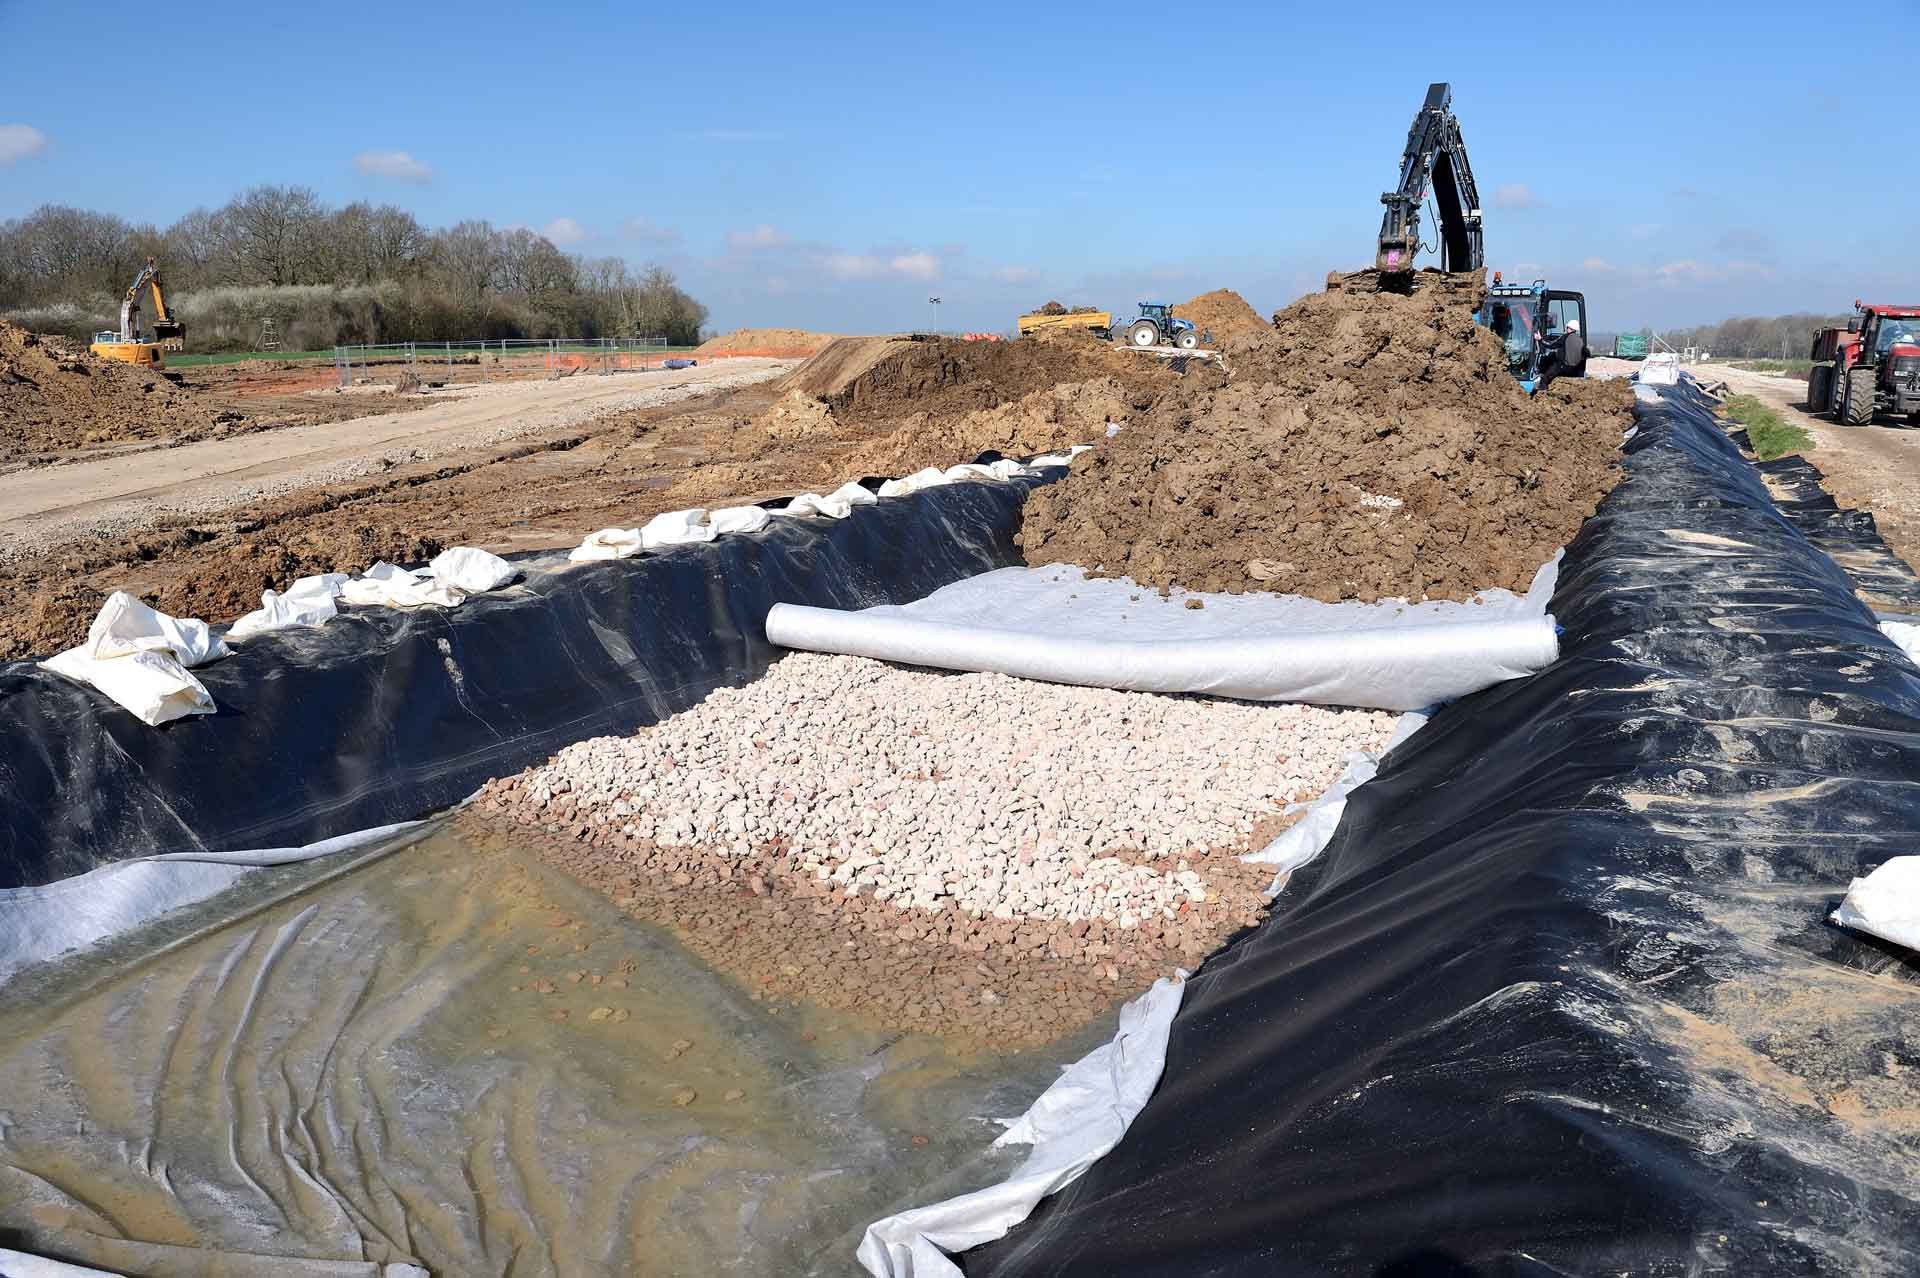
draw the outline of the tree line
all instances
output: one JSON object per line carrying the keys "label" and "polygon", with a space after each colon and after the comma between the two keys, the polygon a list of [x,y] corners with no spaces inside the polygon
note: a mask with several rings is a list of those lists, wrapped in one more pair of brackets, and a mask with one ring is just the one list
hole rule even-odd
{"label": "tree line", "polygon": [[[1644,327],[1636,331],[1643,336],[1656,336],[1677,350],[1690,346],[1709,351],[1717,358],[1805,359],[1809,354],[1815,328],[1846,325],[1850,314],[1830,315],[1795,313],[1771,317],[1733,317],[1715,324],[1659,330]],[[1612,333],[1595,333],[1595,349],[1604,352],[1612,349]]]}
{"label": "tree line", "polygon": [[432,230],[400,207],[359,202],[331,208],[309,187],[267,185],[247,190],[217,209],[196,209],[164,229],[91,210],[46,204],[24,217],[0,223],[0,316],[31,328],[82,337],[117,325],[120,298],[150,255],[159,264],[171,306],[188,324],[188,350],[253,350],[269,318],[286,349],[322,349],[339,343],[554,337],[663,337],[675,345],[697,344],[708,312],[660,265],[635,269],[619,258],[572,255],[534,231],[471,220]]}

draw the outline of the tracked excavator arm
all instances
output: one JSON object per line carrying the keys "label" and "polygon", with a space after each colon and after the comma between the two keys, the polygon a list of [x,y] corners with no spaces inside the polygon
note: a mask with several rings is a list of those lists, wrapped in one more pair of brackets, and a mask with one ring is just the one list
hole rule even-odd
{"label": "tracked excavator arm", "polygon": [[1450,84],[1433,83],[1409,130],[1398,188],[1381,196],[1386,209],[1381,226],[1375,264],[1383,287],[1403,286],[1412,280],[1415,254],[1423,247],[1420,238],[1420,213],[1423,200],[1431,193],[1437,213],[1442,270],[1453,272],[1480,270],[1484,264],[1479,197],[1457,121],[1450,107]]}
{"label": "tracked excavator arm", "polygon": [[140,296],[142,289],[150,289],[154,308],[153,329],[155,340],[168,349],[181,350],[186,329],[170,312],[165,302],[161,277],[154,260],[150,258],[128,290],[121,306],[120,340],[124,343],[140,342],[139,326]]}

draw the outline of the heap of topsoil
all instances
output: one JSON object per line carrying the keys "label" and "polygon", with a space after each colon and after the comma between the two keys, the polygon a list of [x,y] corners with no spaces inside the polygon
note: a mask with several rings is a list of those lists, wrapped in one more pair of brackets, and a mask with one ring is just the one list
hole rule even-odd
{"label": "heap of topsoil", "polygon": [[59,336],[37,334],[0,320],[0,464],[37,454],[142,440],[205,436],[244,421],[243,413],[210,404],[156,372],[92,355],[86,344]]}
{"label": "heap of topsoil", "polygon": [[1231,378],[1225,386],[1190,380],[1160,398],[1121,433],[1079,458],[1067,479],[1032,494],[1020,540],[1029,564],[1071,563],[1152,586],[1211,591],[1268,590],[1325,599],[1464,598],[1488,586],[1524,590],[1537,568],[1570,539],[1614,481],[1619,444],[1631,418],[1632,392],[1624,382],[1562,378],[1530,398],[1508,371],[1501,341],[1471,320],[1485,289],[1483,276],[1424,273],[1411,296],[1378,292],[1366,274],[1277,312],[1272,328],[1224,343]]}
{"label": "heap of topsoil", "polygon": [[765,356],[788,358],[803,358],[812,356],[837,339],[837,335],[790,328],[742,328],[704,342],[692,352],[695,357],[704,355]]}
{"label": "heap of topsoil", "polygon": [[[767,457],[795,444],[828,445],[846,457],[845,477],[901,475],[929,466],[945,467],[990,450],[1013,456],[1051,451],[1104,437],[1110,425],[1124,423],[1180,378],[1159,361],[1140,358],[1083,334],[1071,338],[1023,339],[1012,342],[971,342],[949,339],[850,338],[837,341],[784,379],[782,397],[747,424],[753,456]],[[708,480],[741,483],[745,475],[699,476],[688,497],[708,497]]]}
{"label": "heap of topsoil", "polygon": [[1174,307],[1174,316],[1188,320],[1204,334],[1210,333],[1216,346],[1231,339],[1265,331],[1270,325],[1239,294],[1229,289],[1223,288],[1204,293]]}

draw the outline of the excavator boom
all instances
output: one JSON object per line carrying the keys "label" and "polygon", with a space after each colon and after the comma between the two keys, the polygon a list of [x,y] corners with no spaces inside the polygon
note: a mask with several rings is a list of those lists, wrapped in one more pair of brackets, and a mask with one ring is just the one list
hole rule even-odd
{"label": "excavator boom", "polygon": [[1484,267],[1480,203],[1457,120],[1451,110],[1449,84],[1433,83],[1410,128],[1397,189],[1381,196],[1385,208],[1374,265],[1386,287],[1407,281],[1414,271],[1414,257],[1423,246],[1420,237],[1420,209],[1430,193],[1437,211],[1442,269],[1450,272],[1477,271]]}

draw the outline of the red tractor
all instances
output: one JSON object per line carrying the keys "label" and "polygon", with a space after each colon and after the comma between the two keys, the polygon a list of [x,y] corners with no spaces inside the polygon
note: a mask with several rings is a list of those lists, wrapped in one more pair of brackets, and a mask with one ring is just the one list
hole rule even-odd
{"label": "red tractor", "polygon": [[1867,425],[1879,411],[1906,415],[1913,424],[1920,425],[1920,307],[1866,305],[1856,301],[1857,313],[1845,328],[1824,328],[1815,331],[1811,355],[1814,364],[1809,374],[1807,404],[1813,413],[1831,411],[1837,419],[1851,425]]}

